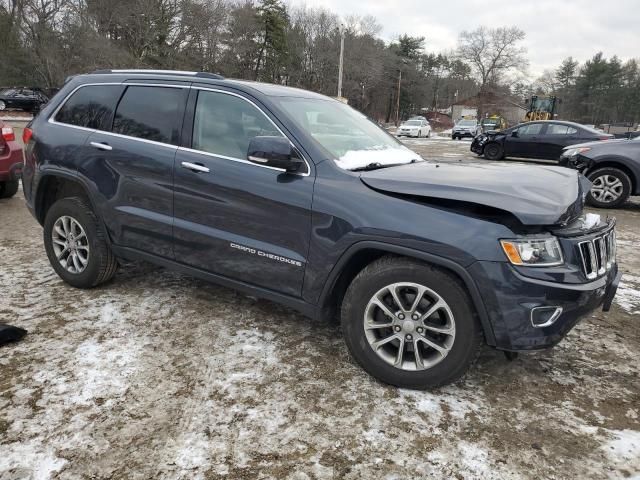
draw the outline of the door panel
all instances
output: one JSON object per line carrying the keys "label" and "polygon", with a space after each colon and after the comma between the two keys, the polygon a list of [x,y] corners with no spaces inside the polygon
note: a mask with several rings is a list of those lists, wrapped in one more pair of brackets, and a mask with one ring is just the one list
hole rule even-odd
{"label": "door panel", "polygon": [[564,147],[577,143],[576,138],[578,131],[573,127],[562,124],[547,124],[545,132],[541,137],[541,153],[545,159],[558,160]]}
{"label": "door panel", "polygon": [[103,218],[114,244],[173,259],[173,169],[188,92],[188,88],[131,85],[126,87],[113,116],[108,117],[112,124],[108,127],[98,126],[116,133],[96,131],[86,140],[91,152],[82,163],[78,171],[94,183],[100,199],[99,206],[103,211]]}
{"label": "door panel", "polygon": [[176,261],[237,280],[291,295],[300,296],[308,252],[311,223],[311,206],[314,177],[307,172],[303,174],[292,174],[246,161],[249,140],[257,135],[284,135],[255,104],[238,95],[220,91],[194,90],[190,99],[184,128],[190,129],[188,147],[179,148],[175,159],[174,248]]}
{"label": "door panel", "polygon": [[[180,148],[175,159],[175,259],[183,263],[231,278],[292,295],[300,296],[308,252],[311,221],[311,203],[313,187],[313,177],[290,174]],[[182,162],[199,164],[209,169],[209,173],[193,171],[182,166]]]}
{"label": "door panel", "polygon": [[[173,234],[172,230],[173,216],[173,166],[177,147],[141,141],[136,139],[99,132],[95,132],[87,139],[88,151],[92,152],[81,162],[79,173],[94,181],[108,233],[115,244],[140,250],[168,258],[173,258]],[[112,150],[103,150],[93,145],[105,145]]]}
{"label": "door panel", "polygon": [[529,123],[518,128],[518,137],[508,136],[505,142],[505,152],[507,156],[525,157],[540,158],[541,154],[541,149],[539,141],[544,131],[544,124]]}

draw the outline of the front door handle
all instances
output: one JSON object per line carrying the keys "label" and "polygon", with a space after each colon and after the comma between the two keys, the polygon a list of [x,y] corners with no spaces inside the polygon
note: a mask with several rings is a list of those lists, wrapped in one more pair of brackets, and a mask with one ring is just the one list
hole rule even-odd
{"label": "front door handle", "polygon": [[101,150],[107,151],[111,151],[112,149],[113,148],[109,145],[105,143],[95,142],[90,142],[90,144],[91,146]]}
{"label": "front door handle", "polygon": [[188,169],[196,172],[209,173],[210,169],[200,164],[193,163],[189,162],[181,162],[181,166]]}

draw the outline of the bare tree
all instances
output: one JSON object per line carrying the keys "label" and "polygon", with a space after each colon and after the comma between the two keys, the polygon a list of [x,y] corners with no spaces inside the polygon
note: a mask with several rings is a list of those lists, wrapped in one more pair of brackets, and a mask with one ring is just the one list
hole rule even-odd
{"label": "bare tree", "polygon": [[[525,32],[517,27],[501,27],[493,29],[481,27],[472,31],[465,31],[460,34],[458,48],[458,57],[472,67],[480,86],[480,97],[486,96],[488,85],[496,85],[503,79],[505,75],[513,71],[522,71],[529,65],[526,56],[526,49],[519,44],[525,37]],[[484,113],[481,104],[479,114]]]}

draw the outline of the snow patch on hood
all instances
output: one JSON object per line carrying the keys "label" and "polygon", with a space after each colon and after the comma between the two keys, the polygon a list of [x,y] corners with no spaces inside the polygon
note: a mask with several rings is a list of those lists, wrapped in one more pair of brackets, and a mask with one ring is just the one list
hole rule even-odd
{"label": "snow patch on hood", "polygon": [[406,147],[399,146],[396,148],[382,147],[364,150],[351,150],[347,152],[335,161],[338,166],[344,169],[349,170],[366,166],[373,163],[378,163],[382,165],[405,163],[410,163],[416,160],[422,160],[421,156]]}

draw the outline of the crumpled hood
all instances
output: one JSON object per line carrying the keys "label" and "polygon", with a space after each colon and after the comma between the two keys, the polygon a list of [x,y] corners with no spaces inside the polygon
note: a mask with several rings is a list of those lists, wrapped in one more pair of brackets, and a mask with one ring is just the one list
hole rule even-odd
{"label": "crumpled hood", "polygon": [[587,179],[574,170],[559,167],[545,166],[478,164],[441,164],[422,162],[413,164],[370,171],[361,173],[361,181],[370,187],[379,191],[427,198],[446,199],[483,205],[510,212],[524,225],[556,225],[566,223],[581,214],[584,204],[584,200],[591,184]]}

